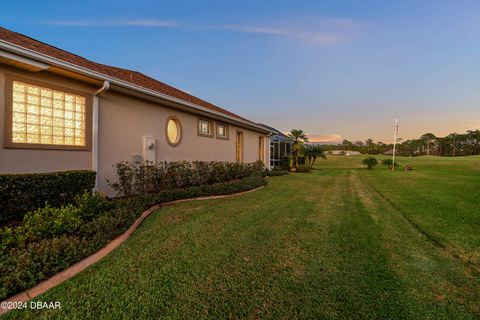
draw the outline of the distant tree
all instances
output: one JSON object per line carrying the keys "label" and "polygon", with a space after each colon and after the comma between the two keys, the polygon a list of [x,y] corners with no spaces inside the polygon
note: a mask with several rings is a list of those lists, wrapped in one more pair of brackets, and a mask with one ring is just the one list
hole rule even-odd
{"label": "distant tree", "polygon": [[367,139],[365,143],[366,143],[367,149],[367,154],[369,154],[370,156],[371,151],[371,147],[374,141],[372,141],[374,140],[370,138],[368,139]]}
{"label": "distant tree", "polygon": [[430,155],[430,153],[432,145],[433,144],[436,142],[436,136],[432,133],[426,133],[420,137],[420,141],[421,140],[424,142],[425,146],[425,153],[426,155]]}
{"label": "distant tree", "polygon": [[362,160],[362,164],[366,166],[369,170],[374,169],[372,168],[378,164],[378,163],[377,159],[374,157],[367,157]]}
{"label": "distant tree", "polygon": [[451,133],[446,137],[446,141],[449,146],[450,151],[449,154],[453,157],[455,157],[457,152],[457,133]]}
{"label": "distant tree", "polygon": [[288,135],[288,137],[292,139],[293,140],[292,153],[294,159],[293,164],[296,171],[298,168],[298,158],[300,146],[305,142],[309,142],[305,132],[303,130],[299,129],[292,129]]}
{"label": "distant tree", "polygon": [[[470,130],[462,134],[456,133],[452,133],[444,137],[437,137],[432,133],[427,133],[416,139],[411,139],[402,141],[402,139],[397,139],[396,151],[396,155],[409,156],[431,155],[444,156],[461,156],[480,155],[480,130]],[[328,150],[350,150],[357,151],[368,154],[379,154],[392,149],[394,145],[381,142],[374,143],[372,139],[365,140],[364,146],[352,143],[348,140],[343,140],[342,144],[338,144],[323,146]]]}
{"label": "distant tree", "polygon": [[348,140],[343,140],[342,144],[343,148],[343,150],[351,150],[353,145],[353,143]]}
{"label": "distant tree", "polygon": [[478,145],[480,142],[480,131],[478,130],[468,130],[466,136],[466,143],[468,147],[468,155],[478,154],[476,149],[478,149]]}

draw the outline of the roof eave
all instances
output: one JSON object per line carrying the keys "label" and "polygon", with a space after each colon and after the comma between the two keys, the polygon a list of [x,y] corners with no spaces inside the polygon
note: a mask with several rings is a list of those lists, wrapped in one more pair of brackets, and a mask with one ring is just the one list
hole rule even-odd
{"label": "roof eave", "polygon": [[228,122],[236,124],[242,127],[245,127],[258,132],[265,133],[270,133],[266,129],[251,122],[242,120],[242,119],[224,114],[171,96],[164,94],[109,76],[103,74],[50,56],[19,46],[3,40],[0,40],[0,48],[24,56],[28,58],[73,72],[89,77],[95,80],[104,81],[108,81],[112,84],[124,88],[149,96],[188,108],[228,120]]}

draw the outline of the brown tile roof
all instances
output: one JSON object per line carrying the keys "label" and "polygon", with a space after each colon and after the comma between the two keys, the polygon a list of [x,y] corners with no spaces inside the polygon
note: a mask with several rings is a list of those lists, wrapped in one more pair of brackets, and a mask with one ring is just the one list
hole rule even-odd
{"label": "brown tile roof", "polygon": [[14,32],[4,28],[0,27],[0,39],[5,41],[49,56],[109,76],[121,80],[176,98],[204,107],[208,109],[252,123],[251,121],[233,113],[189,94],[138,72],[97,63],[79,56],[39,41],[19,33]]}

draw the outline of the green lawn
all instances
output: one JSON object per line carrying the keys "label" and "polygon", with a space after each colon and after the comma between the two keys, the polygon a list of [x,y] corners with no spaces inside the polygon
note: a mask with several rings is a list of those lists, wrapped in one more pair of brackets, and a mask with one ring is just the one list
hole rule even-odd
{"label": "green lawn", "polygon": [[271,178],[267,187],[259,191],[234,198],[184,203],[162,209],[147,219],[128,241],[103,260],[71,280],[37,298],[41,301],[61,301],[62,310],[36,312],[28,311],[11,312],[6,318],[18,319],[31,318],[100,319],[143,318],[195,319],[202,318],[308,318],[313,319],[338,318],[479,319],[480,315],[480,157],[460,158],[400,158],[399,163],[413,165],[414,171],[390,171],[380,166],[372,171],[359,168],[361,157],[332,157],[320,162],[312,174],[296,174]]}

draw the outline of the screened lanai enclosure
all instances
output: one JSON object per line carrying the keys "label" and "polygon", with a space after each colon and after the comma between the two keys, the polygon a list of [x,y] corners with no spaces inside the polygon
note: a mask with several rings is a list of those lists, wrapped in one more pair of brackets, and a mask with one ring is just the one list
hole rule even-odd
{"label": "screened lanai enclosure", "polygon": [[270,156],[270,167],[272,168],[276,167],[278,168],[282,167],[282,158],[291,156],[292,152],[292,148],[293,140],[281,132],[274,128],[263,124],[260,124],[271,131]]}
{"label": "screened lanai enclosure", "polygon": [[287,137],[277,135],[271,137],[270,156],[270,167],[282,167],[282,158],[291,155],[292,147],[292,141]]}

